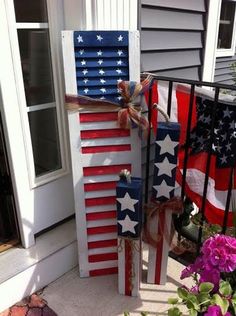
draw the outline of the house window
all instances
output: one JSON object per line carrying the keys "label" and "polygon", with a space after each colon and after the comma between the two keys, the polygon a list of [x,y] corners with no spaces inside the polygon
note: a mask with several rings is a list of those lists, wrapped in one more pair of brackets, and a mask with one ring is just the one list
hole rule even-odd
{"label": "house window", "polygon": [[236,6],[235,2],[229,1],[222,1],[220,17],[219,28],[218,38],[217,49],[217,57],[229,56],[233,56],[235,52],[235,48],[236,42],[235,43],[236,31],[236,25],[235,14]]}
{"label": "house window", "polygon": [[53,64],[53,51],[51,48],[51,36],[48,18],[47,0],[41,0],[34,1],[30,0],[13,0],[15,21],[14,22],[17,45],[15,56],[15,63],[20,65],[17,72],[17,81],[19,81],[19,96],[23,117],[27,151],[31,174],[32,185],[43,184],[65,173],[66,169],[66,161],[64,156],[63,127],[61,115],[62,109],[62,99],[60,95],[55,64]]}

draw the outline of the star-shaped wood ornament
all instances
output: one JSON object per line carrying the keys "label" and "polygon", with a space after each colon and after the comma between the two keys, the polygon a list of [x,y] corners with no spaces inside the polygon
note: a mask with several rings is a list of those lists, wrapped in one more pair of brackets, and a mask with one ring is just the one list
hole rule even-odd
{"label": "star-shaped wood ornament", "polygon": [[160,155],[163,154],[168,153],[174,156],[175,154],[175,149],[178,144],[178,142],[172,141],[169,135],[165,135],[167,136],[162,140],[155,141],[158,146],[160,146]]}
{"label": "star-shaped wood ornament", "polygon": [[128,232],[130,232],[134,234],[136,233],[135,230],[135,226],[139,223],[136,221],[132,221],[128,215],[126,215],[124,220],[119,220],[118,222],[122,227],[122,233],[130,231]]}
{"label": "star-shaped wood ornament", "polygon": [[137,202],[138,204],[138,200],[134,199],[131,198],[128,192],[126,192],[123,198],[117,198],[117,200],[121,205],[121,211],[128,209],[129,210],[135,212],[135,210],[134,206]]}
{"label": "star-shaped wood ornament", "polygon": [[165,180],[163,180],[160,185],[153,186],[153,188],[157,191],[156,198],[161,197],[166,197],[168,200],[170,197],[170,195],[171,191],[175,189],[175,187],[171,186],[168,185]]}
{"label": "star-shaped wood ornament", "polygon": [[165,175],[170,176],[168,177],[172,177],[172,170],[175,169],[176,165],[169,162],[168,158],[166,156],[162,162],[155,163],[155,165],[158,169],[158,176]]}

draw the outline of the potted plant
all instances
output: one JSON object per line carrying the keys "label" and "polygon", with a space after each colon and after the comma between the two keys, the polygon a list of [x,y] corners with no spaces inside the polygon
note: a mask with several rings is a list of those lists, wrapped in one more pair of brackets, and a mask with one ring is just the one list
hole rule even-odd
{"label": "potted plant", "polygon": [[217,234],[207,239],[206,239],[202,246],[200,254],[197,258],[194,263],[186,267],[182,272],[181,279],[192,278],[193,284],[190,289],[183,285],[177,289],[178,298],[171,298],[167,301],[173,306],[168,311],[168,316],[179,316],[183,315],[182,311],[179,308],[179,304],[186,306],[190,316],[204,315],[205,316],[236,316],[236,238],[223,235]]}

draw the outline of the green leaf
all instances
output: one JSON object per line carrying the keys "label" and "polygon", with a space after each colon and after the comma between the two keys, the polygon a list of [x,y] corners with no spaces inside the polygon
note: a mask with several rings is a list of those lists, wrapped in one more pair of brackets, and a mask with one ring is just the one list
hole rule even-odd
{"label": "green leaf", "polygon": [[185,300],[186,299],[187,299],[189,292],[184,288],[180,287],[177,289],[177,293],[180,298]]}
{"label": "green leaf", "polygon": [[202,305],[206,304],[210,302],[210,297],[208,293],[206,293],[202,292],[204,293],[199,293],[197,296],[197,298],[200,304]]}
{"label": "green leaf", "polygon": [[179,316],[183,315],[182,312],[181,313],[178,307],[174,307],[168,310],[168,316]]}
{"label": "green leaf", "polygon": [[218,294],[214,294],[213,297],[213,301],[212,299],[213,304],[218,305],[221,309],[221,311],[223,315],[227,312],[229,305],[229,304],[228,300],[223,298]]}
{"label": "green leaf", "polygon": [[209,293],[213,290],[214,286],[214,284],[210,282],[205,282],[201,283],[199,287],[199,291],[202,293]]}
{"label": "green leaf", "polygon": [[221,295],[222,294],[224,296],[228,296],[232,294],[232,290],[231,286],[228,281],[222,281],[224,280],[220,281],[219,291]]}
{"label": "green leaf", "polygon": [[172,304],[173,305],[177,304],[179,300],[177,299],[179,298],[168,298],[168,304]]}
{"label": "green leaf", "polygon": [[130,316],[129,312],[124,312],[124,316]]}
{"label": "green leaf", "polygon": [[199,302],[198,301],[197,297],[193,294],[189,293],[189,294],[186,300],[186,304],[189,310],[190,309],[194,309],[198,311],[200,310]]}
{"label": "green leaf", "polygon": [[189,310],[189,315],[192,316],[197,316],[198,314],[198,312],[196,310],[192,309]]}
{"label": "green leaf", "polygon": [[141,316],[148,316],[148,313],[146,312],[141,312]]}

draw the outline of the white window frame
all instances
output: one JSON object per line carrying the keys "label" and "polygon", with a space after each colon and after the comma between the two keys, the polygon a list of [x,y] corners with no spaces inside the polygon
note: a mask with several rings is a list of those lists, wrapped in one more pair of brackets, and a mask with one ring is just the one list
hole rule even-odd
{"label": "white window frame", "polygon": [[[55,180],[69,173],[69,164],[68,149],[66,131],[66,123],[64,105],[64,88],[61,47],[61,31],[64,27],[63,12],[63,0],[47,0],[48,19],[48,23],[21,23],[15,22],[15,13],[13,0],[5,0],[9,29],[9,33],[11,44],[13,62],[15,74],[15,78],[18,96],[18,101],[20,109],[25,148],[27,160],[29,181],[32,189]],[[45,28],[49,28],[50,44],[50,49],[52,66],[55,97],[55,103],[43,104],[37,106],[27,107],[24,86],[21,64],[20,52],[18,42],[17,29],[21,29],[24,28],[34,29]],[[37,177],[36,178],[30,130],[28,116],[28,112],[47,108],[56,107],[61,160],[62,167],[59,169]]]}
{"label": "white window frame", "polygon": [[[236,37],[236,2],[235,4],[234,19],[234,23],[232,35],[231,44],[231,48],[225,49],[221,49],[217,48],[216,53],[216,57],[228,57],[233,56],[235,55]],[[219,26],[220,24],[220,19],[219,21]]]}

